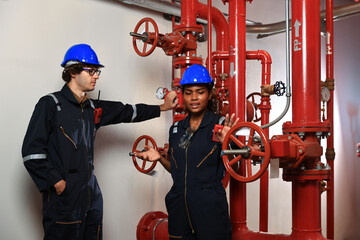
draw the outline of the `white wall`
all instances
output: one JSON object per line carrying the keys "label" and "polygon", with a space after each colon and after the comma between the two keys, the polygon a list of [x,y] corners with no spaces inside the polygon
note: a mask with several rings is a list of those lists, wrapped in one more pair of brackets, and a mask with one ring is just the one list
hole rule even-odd
{"label": "white wall", "polygon": [[[167,56],[158,48],[149,57],[141,58],[134,52],[129,34],[141,18],[150,16],[157,22],[161,33],[171,32],[171,23],[164,20],[160,14],[138,8],[133,8],[111,1],[89,0],[85,1],[75,0],[48,1],[44,0],[2,0],[0,4],[0,68],[2,85],[0,98],[2,114],[0,120],[1,135],[0,142],[0,151],[2,158],[0,162],[0,179],[2,183],[0,203],[0,239],[13,240],[23,239],[34,240],[42,239],[41,212],[41,197],[31,179],[23,166],[20,151],[23,138],[34,106],[41,96],[59,89],[63,86],[60,63],[67,48],[76,43],[88,43],[95,49],[102,64],[106,66],[97,85],[103,99],[119,100],[128,103],[144,102],[154,104],[162,103],[153,95],[158,86],[170,87],[171,71],[171,58]],[[165,113],[159,118],[143,123],[109,126],[100,130],[97,135],[95,154],[95,169],[104,197],[104,239],[135,239],[136,227],[140,219],[146,212],[156,210],[165,211],[164,197],[172,183],[170,175],[159,166],[155,167],[157,172],[154,176],[141,174],[135,168],[128,154],[136,138],[144,134],[152,136],[160,147],[167,141],[167,132],[171,122],[171,113]],[[359,160],[355,155],[355,143],[360,142],[359,135],[360,124],[359,115],[360,98],[356,90],[360,88],[358,61],[360,36],[358,28],[351,27],[360,23],[359,16],[335,23],[335,48],[336,110],[335,114],[336,180],[336,223],[336,239],[359,239],[360,209],[358,205],[360,192],[359,177],[355,174],[359,167]],[[269,230],[276,233],[291,233],[291,184],[280,179],[270,179]],[[272,82],[280,80],[285,82],[285,34],[281,34],[257,41],[255,35],[247,35],[247,50],[264,49],[272,55]],[[284,20],[284,1],[257,0],[248,5],[248,19],[268,23]],[[248,184],[248,225],[253,231],[258,231],[258,182]],[[247,94],[259,90],[261,68],[259,61],[247,62]],[[277,117],[285,106],[284,98],[272,97],[272,107],[271,120]],[[270,130],[270,135],[281,134],[281,123],[292,119],[288,113],[283,121]],[[91,95],[97,97],[97,90]]]}

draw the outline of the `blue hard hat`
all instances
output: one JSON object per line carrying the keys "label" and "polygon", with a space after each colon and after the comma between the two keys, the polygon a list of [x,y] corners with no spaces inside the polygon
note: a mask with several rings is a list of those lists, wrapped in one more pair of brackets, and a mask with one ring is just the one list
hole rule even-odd
{"label": "blue hard hat", "polygon": [[88,64],[96,65],[99,67],[103,67],[105,66],[101,65],[94,50],[88,45],[86,44],[78,44],[69,48],[64,57],[64,59],[62,63],[61,64],[62,67],[67,67],[80,62]]}
{"label": "blue hard hat", "polygon": [[203,66],[202,65],[194,64],[186,69],[181,80],[180,81],[180,85],[193,84],[209,83],[213,83],[213,79],[211,78],[209,73],[207,69]]}

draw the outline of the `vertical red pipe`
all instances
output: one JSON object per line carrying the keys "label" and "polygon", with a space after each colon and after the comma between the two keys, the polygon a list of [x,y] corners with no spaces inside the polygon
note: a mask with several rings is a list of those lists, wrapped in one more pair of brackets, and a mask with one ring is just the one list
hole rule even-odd
{"label": "vertical red pipe", "polygon": [[[212,16],[211,14],[212,2],[211,0],[207,0],[208,8],[208,14],[207,19],[208,25],[207,23],[208,33],[208,59],[207,66],[210,73],[210,74],[212,73],[211,69],[212,49]],[[212,77],[214,77],[213,75]]]}
{"label": "vertical red pipe", "polygon": [[[334,157],[335,159],[334,150],[333,111],[333,102],[334,98],[333,89],[329,91],[331,92],[330,99],[327,103],[327,118],[332,126],[330,131],[330,135],[327,139],[327,145],[326,156],[327,162],[331,169],[331,174],[330,179],[327,183],[328,187],[327,188],[327,239],[334,239]],[[326,32],[327,30],[326,39],[326,77],[327,81],[334,81],[334,58],[333,54],[334,50],[333,39],[333,0],[326,0]]]}
{"label": "vertical red pipe", "polygon": [[[229,29],[230,41],[229,46],[230,80],[229,109],[230,113],[235,113],[241,122],[246,121],[245,116],[245,86],[245,75],[246,53],[246,24],[245,20],[246,12],[246,0],[229,0]],[[240,239],[241,230],[247,229],[246,222],[246,184],[235,180],[236,179],[231,178],[230,183],[230,216],[233,228],[233,239]],[[240,171],[244,171],[244,166],[240,166]]]}
{"label": "vertical red pipe", "polygon": [[[266,171],[260,179],[260,193],[259,210],[260,208],[259,215],[259,230],[262,232],[268,232],[268,197],[269,173],[267,169]],[[272,62],[271,57],[268,52],[261,50],[256,51],[246,51],[246,59],[254,59],[261,60],[262,66],[262,80],[261,85],[270,85],[271,67]],[[260,109],[261,113],[261,125],[265,125],[269,123],[269,115],[271,108],[270,97],[262,96],[261,101]],[[265,128],[264,131],[267,136],[269,136],[269,128]]]}
{"label": "vertical red pipe", "polygon": [[[293,106],[292,104],[293,123],[306,128],[307,124],[321,122],[320,117],[320,54],[320,0],[292,0],[292,64]],[[321,234],[321,213],[320,180],[311,180],[301,179],[302,174],[298,179],[294,179],[292,185],[293,199],[292,197],[293,213],[293,231],[291,235],[292,239],[324,239]],[[312,133],[306,133],[304,142],[320,142]]]}
{"label": "vertical red pipe", "polygon": [[293,180],[292,185],[292,199],[293,225],[292,230],[291,239],[301,240],[308,239],[312,239],[316,240],[325,239],[321,234],[321,208],[320,181],[314,180],[308,181],[310,180],[305,181]]}
{"label": "vertical red pipe", "polygon": [[292,2],[292,62],[293,68],[292,72],[293,86],[294,91],[292,96],[293,118],[293,123],[320,122],[320,19],[320,0],[296,0]]}
{"label": "vertical red pipe", "polygon": [[[215,29],[216,33],[216,50],[219,51],[229,51],[229,27],[228,23],[226,19],[220,10],[214,7],[211,7],[211,22]],[[197,1],[196,2],[196,8],[198,11],[198,17],[202,18],[203,19],[208,19],[207,15],[209,11],[204,4]],[[216,64],[216,72],[219,73],[228,73],[229,71],[229,61],[227,60],[223,60]]]}

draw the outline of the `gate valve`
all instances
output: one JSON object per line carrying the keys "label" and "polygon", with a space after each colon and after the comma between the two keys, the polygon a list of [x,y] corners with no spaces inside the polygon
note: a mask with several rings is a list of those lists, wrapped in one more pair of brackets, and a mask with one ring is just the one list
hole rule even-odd
{"label": "gate valve", "polygon": [[[168,144],[164,144],[164,148],[158,147],[157,147],[156,143],[152,137],[146,135],[142,135],[137,139],[135,141],[132,150],[129,154],[132,158],[135,166],[140,172],[144,173],[148,173],[153,170],[156,165],[157,161],[151,162],[153,163],[149,166],[151,167],[146,167],[146,160],[140,160],[142,161],[141,168],[137,161],[138,160],[135,155],[135,153],[137,153],[145,151],[144,149],[140,150],[139,151],[138,146],[149,146],[149,141],[153,145],[149,147],[152,147],[159,152],[161,156],[167,158],[169,146]],[[140,143],[143,139],[145,141],[144,143],[140,145]]]}
{"label": "gate valve", "polygon": [[[155,49],[158,43],[159,36],[159,32],[158,27],[156,23],[153,19],[149,18],[144,18],[139,21],[134,30],[134,32],[130,32],[130,35],[133,36],[133,45],[135,52],[139,55],[143,57],[150,55]],[[137,42],[138,40],[142,40],[144,43],[142,50],[142,51],[138,49]],[[140,33],[138,32],[140,27],[144,24],[145,26],[144,32]],[[154,30],[154,32],[149,32],[149,23],[153,26]],[[149,44],[153,45],[147,51],[147,45]]]}
{"label": "gate valve", "polygon": [[285,92],[286,88],[285,89],[285,84],[281,81],[277,81],[274,85],[274,93],[278,96],[283,96]]}
{"label": "gate valve", "polygon": [[[264,131],[260,127],[253,123],[243,122],[233,126],[226,135],[224,141],[223,140],[222,155],[223,161],[226,169],[232,177],[241,182],[251,182],[256,180],[262,176],[268,167],[270,160],[270,143]],[[260,164],[260,168],[253,174],[252,166],[258,165],[256,164]],[[245,167],[238,170],[235,170],[238,163]]]}
{"label": "gate valve", "polygon": [[226,99],[227,93],[226,95],[226,90],[222,88],[223,89],[218,88],[217,90],[216,88],[216,98],[220,101],[225,101]]}
{"label": "gate valve", "polygon": [[[143,149],[139,150],[138,147],[139,146],[148,146],[152,147],[157,150],[158,150],[156,143],[152,137],[145,135],[143,135],[138,138],[135,141],[133,145],[132,152],[129,153],[129,154],[132,158],[134,165],[138,171],[142,172],[143,173],[148,173],[154,169],[158,161],[150,162],[152,164],[148,167],[146,167],[146,163],[149,161],[143,160],[139,160],[140,162],[142,161],[141,167],[139,164],[138,165],[137,159],[134,153],[139,153],[145,150]],[[144,143],[140,145],[141,141],[143,141],[144,139]],[[149,145],[149,141],[150,142],[152,146]]]}

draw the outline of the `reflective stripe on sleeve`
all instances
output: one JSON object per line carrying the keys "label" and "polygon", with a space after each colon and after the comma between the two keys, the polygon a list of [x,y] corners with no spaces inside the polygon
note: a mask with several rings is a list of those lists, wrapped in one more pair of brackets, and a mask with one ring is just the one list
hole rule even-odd
{"label": "reflective stripe on sleeve", "polygon": [[51,94],[47,94],[53,98],[56,104],[57,108],[58,111],[62,111],[61,110],[60,104],[57,98],[54,94],[50,93]]}
{"label": "reflective stripe on sleeve", "polygon": [[94,110],[95,108],[93,101],[90,99],[89,98],[90,105]]}
{"label": "reflective stripe on sleeve", "polygon": [[24,163],[25,162],[29,160],[38,159],[46,159],[46,154],[30,154],[32,155],[25,156],[23,159]]}
{"label": "reflective stripe on sleeve", "polygon": [[137,116],[137,109],[135,105],[132,105],[133,109],[133,113],[131,121],[132,123]]}

